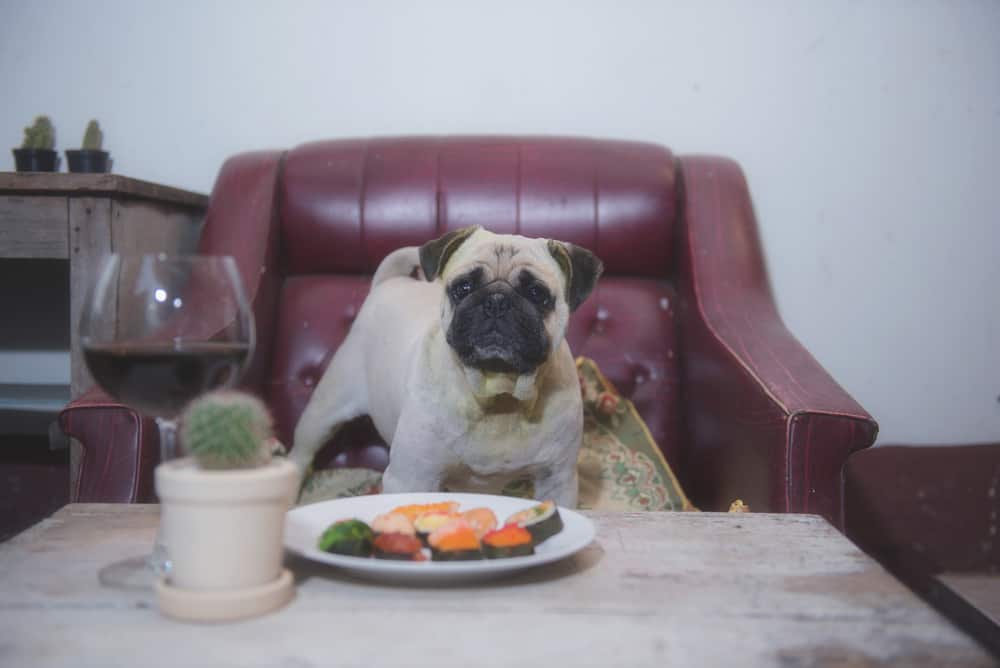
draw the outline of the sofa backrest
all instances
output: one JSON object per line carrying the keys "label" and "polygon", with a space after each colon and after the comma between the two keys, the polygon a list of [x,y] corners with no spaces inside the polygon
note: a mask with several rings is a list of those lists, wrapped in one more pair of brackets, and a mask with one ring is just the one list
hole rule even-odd
{"label": "sofa backrest", "polygon": [[[281,275],[267,389],[281,438],[290,443],[295,424],[331,356],[345,336],[366,295],[370,276],[384,256],[400,246],[421,244],[448,231],[477,223],[496,232],[560,239],[581,245],[598,254],[606,268],[595,294],[573,315],[567,337],[574,354],[593,358],[611,382],[635,403],[669,459],[679,439],[678,357],[671,276],[675,224],[678,216],[674,158],[666,148],[643,143],[565,138],[453,137],[324,141],[302,145],[286,153],[277,186],[276,207],[280,237],[278,265]],[[359,463],[348,455],[337,463]]]}

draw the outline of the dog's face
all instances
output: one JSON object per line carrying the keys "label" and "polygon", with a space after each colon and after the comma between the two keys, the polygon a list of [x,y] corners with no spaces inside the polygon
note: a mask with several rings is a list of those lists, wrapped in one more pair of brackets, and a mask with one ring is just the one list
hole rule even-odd
{"label": "dog's face", "polygon": [[428,280],[441,279],[445,293],[440,320],[448,342],[464,365],[487,374],[507,374],[520,376],[534,373],[560,344],[564,336],[570,312],[576,308],[592,290],[602,268],[600,261],[585,249],[555,241],[511,235],[497,235],[476,226],[452,232],[423,246],[420,251],[422,269]]}

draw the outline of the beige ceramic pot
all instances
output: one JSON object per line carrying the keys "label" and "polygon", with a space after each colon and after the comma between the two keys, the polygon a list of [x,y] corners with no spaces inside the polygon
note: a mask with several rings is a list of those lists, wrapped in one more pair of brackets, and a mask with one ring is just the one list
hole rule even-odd
{"label": "beige ceramic pot", "polygon": [[190,457],[158,465],[155,474],[157,493],[161,501],[161,535],[172,564],[169,579],[158,586],[157,591],[161,610],[170,616],[203,621],[218,621],[254,616],[284,605],[293,595],[291,576],[282,568],[284,520],[298,487],[299,473],[295,465],[285,459],[276,459],[264,467],[243,470],[209,471],[198,468]]}

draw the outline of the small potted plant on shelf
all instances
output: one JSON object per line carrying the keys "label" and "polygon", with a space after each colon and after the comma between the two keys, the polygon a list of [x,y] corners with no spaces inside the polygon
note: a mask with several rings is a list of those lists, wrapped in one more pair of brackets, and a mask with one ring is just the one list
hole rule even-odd
{"label": "small potted plant on shelf", "polygon": [[284,519],[299,486],[298,468],[283,457],[272,458],[272,420],[264,404],[249,394],[233,391],[211,392],[191,403],[181,417],[180,432],[181,446],[190,456],[160,464],[155,471],[156,489],[161,501],[161,532],[171,563],[169,576],[157,584],[157,597],[161,611],[170,617],[193,621],[224,621],[260,615],[284,606],[295,595],[290,572],[282,567]]}
{"label": "small potted plant on shelf", "polygon": [[76,173],[105,173],[109,171],[109,153],[102,150],[103,134],[97,121],[90,120],[85,130],[82,147],[81,149],[66,149],[66,154],[69,171]]}
{"label": "small potted plant on shelf", "polygon": [[54,149],[55,139],[55,130],[49,118],[43,115],[37,117],[32,125],[24,129],[24,140],[20,148],[13,149],[16,171],[21,172],[56,172],[58,165],[58,155]]}

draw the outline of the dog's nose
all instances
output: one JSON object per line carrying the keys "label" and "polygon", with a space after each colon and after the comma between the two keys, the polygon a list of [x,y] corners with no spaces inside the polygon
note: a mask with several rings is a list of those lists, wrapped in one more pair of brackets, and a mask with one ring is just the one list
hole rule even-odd
{"label": "dog's nose", "polygon": [[499,292],[495,292],[487,297],[484,303],[483,307],[487,315],[494,317],[498,317],[507,311],[509,307],[509,301],[506,294]]}

